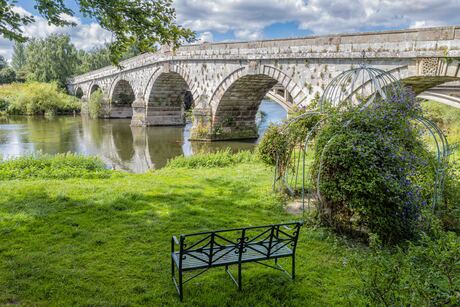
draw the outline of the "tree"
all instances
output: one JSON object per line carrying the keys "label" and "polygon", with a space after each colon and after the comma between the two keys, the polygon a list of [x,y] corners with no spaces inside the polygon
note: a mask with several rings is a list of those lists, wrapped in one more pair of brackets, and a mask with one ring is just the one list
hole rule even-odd
{"label": "tree", "polygon": [[27,57],[27,69],[29,72],[29,79],[44,82],[57,81],[60,86],[64,86],[67,78],[73,74],[78,64],[77,51],[75,47],[70,42],[70,37],[67,35],[51,35],[44,39],[32,39],[28,45],[26,51]]}
{"label": "tree", "polygon": [[16,74],[15,72],[12,68],[8,67],[7,67],[0,70],[0,84],[8,84],[14,82],[16,79]]}
{"label": "tree", "polygon": [[26,55],[25,48],[23,43],[16,42],[13,48],[12,64],[11,62],[11,64],[13,69],[17,72],[21,70],[25,66],[26,62]]}
{"label": "tree", "polygon": [[[113,33],[114,40],[110,47],[110,59],[113,64],[118,65],[124,54],[135,46],[142,52],[149,52],[154,51],[157,44],[170,45],[176,48],[184,41],[190,42],[195,39],[195,34],[190,30],[177,25],[175,21],[175,11],[172,5],[172,0],[78,0],[80,11],[85,17],[96,19],[103,28]],[[14,8],[15,0],[0,0],[0,34],[8,39],[20,42],[25,42],[26,38],[21,27],[34,21],[33,16],[24,16],[16,12]],[[73,16],[74,12],[68,8],[63,0],[35,0],[37,10],[50,24],[61,26],[76,25],[67,16]]]}
{"label": "tree", "polygon": [[7,67],[8,65],[8,64],[4,57],[0,55],[0,70],[1,70]]}

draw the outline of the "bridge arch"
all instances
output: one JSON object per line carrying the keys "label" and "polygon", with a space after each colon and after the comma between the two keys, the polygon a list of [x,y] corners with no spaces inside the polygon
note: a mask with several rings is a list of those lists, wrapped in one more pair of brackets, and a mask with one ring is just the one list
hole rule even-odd
{"label": "bridge arch", "polygon": [[144,93],[144,98],[146,105],[146,124],[151,126],[174,125],[183,125],[185,122],[184,111],[192,107],[194,103],[193,94],[190,87],[191,81],[185,71],[174,65],[165,65],[154,72],[148,83]]}
{"label": "bridge arch", "polygon": [[117,78],[112,84],[109,96],[110,98],[110,105],[109,118],[131,118],[133,115],[133,111],[132,104],[136,98],[133,86],[131,84],[128,80],[121,78]]}
{"label": "bridge arch", "polygon": [[307,96],[303,91],[301,87],[282,71],[273,66],[263,65],[251,65],[236,70],[223,80],[214,92],[210,100],[211,112],[212,139],[233,139],[256,138],[258,134],[255,118],[261,102],[266,95],[274,86],[278,84],[282,85],[287,93],[292,97],[293,105],[299,105],[306,101]]}
{"label": "bridge arch", "polygon": [[87,94],[88,100],[89,100],[91,96],[94,92],[98,90],[102,90],[101,86],[95,82],[93,82],[89,87],[89,91],[88,96]]}
{"label": "bridge arch", "polygon": [[78,99],[82,99],[82,98],[84,95],[84,93],[81,87],[77,87],[77,89],[75,91],[75,95]]}

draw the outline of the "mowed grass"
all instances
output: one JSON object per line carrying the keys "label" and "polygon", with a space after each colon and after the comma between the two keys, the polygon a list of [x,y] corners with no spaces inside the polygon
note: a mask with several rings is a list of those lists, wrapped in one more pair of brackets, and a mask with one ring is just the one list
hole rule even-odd
{"label": "mowed grass", "polygon": [[[214,229],[268,224],[296,220],[284,212],[282,200],[271,192],[272,171],[257,163],[222,168],[166,169],[143,175],[119,175],[106,179],[32,180],[0,181],[0,304],[41,305],[67,306],[72,305],[95,305],[100,306],[131,305],[171,306],[180,304],[170,276],[170,241],[172,235]],[[304,227],[301,232],[297,255],[297,280],[293,282],[281,272],[253,264],[243,265],[243,289],[240,293],[222,268],[215,268],[186,284],[184,305],[197,306],[282,306],[366,305],[365,298],[360,296],[361,282],[348,260],[353,254],[364,251],[359,247],[347,247],[344,242],[322,229],[315,230]],[[289,267],[289,260],[281,263]]]}

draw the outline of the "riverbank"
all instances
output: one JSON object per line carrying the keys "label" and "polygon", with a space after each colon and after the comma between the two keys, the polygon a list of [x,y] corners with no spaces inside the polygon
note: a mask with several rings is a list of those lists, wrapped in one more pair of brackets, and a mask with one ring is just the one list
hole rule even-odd
{"label": "riverbank", "polygon": [[46,116],[72,114],[79,113],[81,105],[80,101],[76,97],[68,95],[54,83],[28,82],[24,83],[14,83],[0,86],[0,113],[12,115],[48,115]]}
{"label": "riverbank", "polygon": [[[110,177],[92,179],[72,178],[72,173],[64,180],[39,178],[0,181],[0,235],[0,304],[45,305],[52,303],[56,305],[178,305],[178,299],[170,277],[170,264],[169,253],[171,236],[205,230],[267,224],[297,220],[301,217],[289,215],[284,209],[285,200],[279,195],[272,192],[272,170],[244,153],[238,158],[227,159],[226,155],[211,158],[212,165],[206,164],[204,156],[198,157],[190,164],[181,159],[160,170],[144,174],[129,174],[109,171]],[[386,284],[371,286],[365,281],[375,275],[378,280],[388,275],[378,275],[379,264],[397,266],[400,255],[391,255],[389,250],[383,250],[380,256],[373,255],[367,246],[335,236],[327,230],[310,225],[302,228],[297,253],[297,280],[293,282],[280,272],[265,267],[249,264],[243,267],[243,292],[238,292],[224,270],[214,269],[187,284],[185,288],[186,305],[214,306],[219,305],[246,306],[366,305],[374,302],[370,296],[376,287],[379,291]],[[416,289],[412,284],[404,284],[412,272],[412,267],[435,273],[438,278],[434,283],[435,292],[451,293],[447,280],[437,266],[440,260],[435,257],[420,264],[404,263],[396,276],[398,288],[391,287],[389,294],[401,295],[404,302],[424,302],[425,292],[433,289]],[[422,277],[413,277],[418,283],[433,276],[428,273]]]}

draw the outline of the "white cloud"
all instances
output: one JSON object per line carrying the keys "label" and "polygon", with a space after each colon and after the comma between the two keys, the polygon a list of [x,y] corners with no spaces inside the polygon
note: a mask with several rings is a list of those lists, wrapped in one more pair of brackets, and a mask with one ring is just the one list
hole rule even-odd
{"label": "white cloud", "polygon": [[[43,38],[52,34],[68,34],[70,37],[73,44],[79,49],[89,50],[111,41],[111,33],[105,30],[98,23],[83,24],[80,19],[74,16],[66,15],[61,16],[67,21],[74,22],[77,26],[58,27],[54,25],[50,25],[45,19],[39,16],[34,16],[35,22],[27,25],[22,28],[25,36],[32,38]],[[6,58],[10,59],[12,55],[12,50],[13,42],[0,37],[0,55],[2,55]],[[21,7],[17,6],[12,9],[16,12],[23,15],[32,15]]]}
{"label": "white cloud", "polygon": [[[253,40],[263,38],[264,29],[273,24],[278,23],[293,22],[298,24],[299,29],[310,31],[315,34],[338,33],[364,31],[375,29],[396,29],[459,24],[460,0],[455,0],[175,0],[174,5],[176,9],[179,24],[197,31],[200,42],[206,41],[210,42],[214,41],[217,33],[231,33],[239,40]],[[55,33],[66,33],[70,35],[73,42],[77,48],[90,49],[103,44],[111,39],[111,34],[103,29],[96,23],[84,24],[77,17],[65,16],[70,21],[76,22],[77,26],[61,28],[50,25],[41,17],[36,17],[36,22],[24,28],[25,33],[31,37],[43,37]],[[10,56],[12,44],[0,37],[0,54]],[[22,14],[30,14],[21,7],[15,7],[16,11]],[[296,32],[291,36],[297,36]]]}
{"label": "white cloud", "polygon": [[212,32],[206,31],[207,32],[202,32],[198,37],[197,39],[199,43],[209,42],[213,42],[214,40],[214,38]]}
{"label": "white cloud", "polygon": [[393,29],[426,26],[434,26],[459,24],[460,1],[454,0],[308,0],[175,0],[174,5],[176,9],[179,22],[185,26],[199,32],[210,31],[221,33],[232,32],[237,39],[249,40],[262,38],[263,29],[270,25],[277,23],[294,22],[298,24],[300,29],[308,30],[316,34],[337,33],[363,31],[371,29]]}

